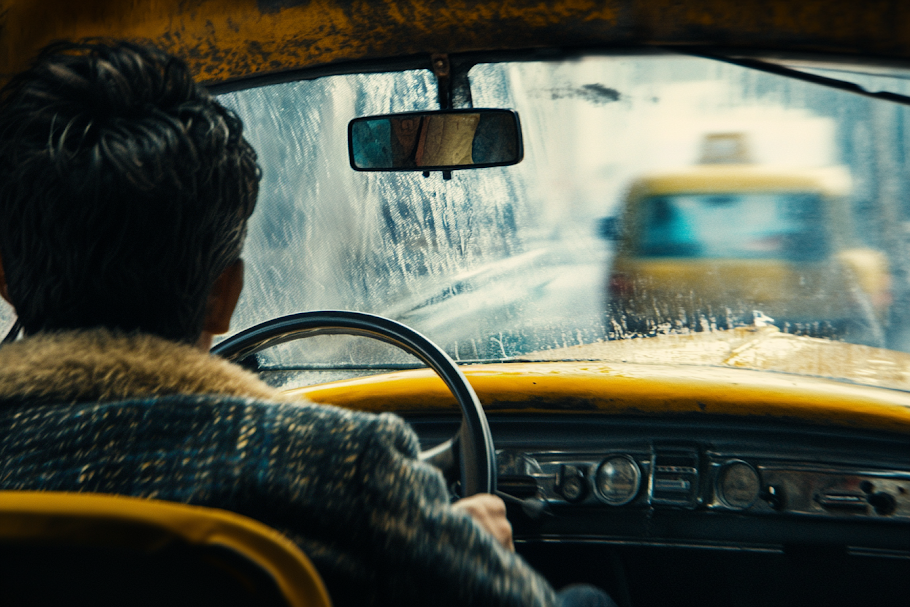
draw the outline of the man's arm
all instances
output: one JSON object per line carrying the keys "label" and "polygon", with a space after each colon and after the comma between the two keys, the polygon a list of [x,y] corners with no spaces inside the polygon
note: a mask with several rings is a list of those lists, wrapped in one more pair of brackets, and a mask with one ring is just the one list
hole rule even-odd
{"label": "man's arm", "polygon": [[554,591],[545,580],[483,528],[466,512],[467,506],[487,512],[483,517],[494,528],[508,525],[491,496],[475,498],[454,508],[440,471],[417,459],[419,445],[415,433],[401,418],[390,414],[375,415],[304,403],[264,405],[255,409],[257,421],[244,422],[238,446],[251,455],[230,490],[239,510],[284,531],[301,546],[324,578],[334,605],[490,606],[547,607],[555,603]]}
{"label": "man's arm", "polygon": [[[450,504],[445,484],[438,470],[417,460],[418,441],[412,430],[398,417],[384,414],[378,418],[376,431],[361,463],[361,469],[374,543],[377,549],[373,557],[383,564],[392,586],[405,603],[444,605],[551,605],[555,603],[555,595],[550,585],[518,556],[481,526],[486,523],[511,546],[511,528],[505,517],[504,504],[493,496],[477,496],[456,507]],[[483,520],[481,525],[468,514],[472,509]]]}

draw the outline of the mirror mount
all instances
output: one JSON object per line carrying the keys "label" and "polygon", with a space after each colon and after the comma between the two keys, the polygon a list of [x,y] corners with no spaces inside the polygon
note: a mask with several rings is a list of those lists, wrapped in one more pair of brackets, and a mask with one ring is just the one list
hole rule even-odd
{"label": "mirror mount", "polygon": [[[443,53],[431,54],[431,61],[432,69],[437,81],[438,97],[441,110],[457,108],[473,108],[472,99],[469,80],[467,76],[468,69],[457,64],[453,65],[449,60],[448,54]],[[452,170],[442,170],[442,180],[452,180]],[[429,179],[430,171],[423,171],[423,176]]]}
{"label": "mirror mount", "polygon": [[467,63],[461,63],[457,61],[450,61],[447,54],[431,54],[431,68],[437,81],[438,98],[441,109],[464,109],[473,107],[468,71],[474,64],[473,62]]}
{"label": "mirror mount", "polygon": [[447,54],[433,54],[431,57],[431,64],[433,73],[436,78],[437,82],[438,97],[440,108],[444,110],[452,108],[451,100],[452,98],[451,73],[451,66]]}

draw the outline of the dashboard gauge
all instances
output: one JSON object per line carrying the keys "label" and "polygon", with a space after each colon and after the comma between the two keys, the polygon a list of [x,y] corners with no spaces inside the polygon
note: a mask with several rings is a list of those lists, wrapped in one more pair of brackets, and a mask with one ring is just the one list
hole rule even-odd
{"label": "dashboard gauge", "polygon": [[630,456],[620,455],[607,458],[597,469],[595,484],[599,498],[608,504],[618,506],[626,504],[633,500],[638,493],[641,483],[641,473],[637,463]]}
{"label": "dashboard gauge", "polygon": [[584,499],[588,492],[588,481],[583,470],[576,466],[568,466],[563,466],[561,474],[560,491],[563,497],[570,502],[578,502]]}
{"label": "dashboard gauge", "polygon": [[736,460],[727,463],[721,468],[717,476],[716,489],[717,496],[724,505],[736,509],[745,509],[751,506],[759,496],[760,490],[760,480],[757,472],[754,467],[743,461]]}

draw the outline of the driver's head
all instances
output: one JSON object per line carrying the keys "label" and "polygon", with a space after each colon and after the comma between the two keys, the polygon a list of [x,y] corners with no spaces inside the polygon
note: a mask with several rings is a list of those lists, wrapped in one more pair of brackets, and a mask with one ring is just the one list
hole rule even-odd
{"label": "driver's head", "polygon": [[204,331],[216,332],[227,327],[207,327],[213,289],[232,268],[237,268],[247,222],[257,199],[259,175],[255,152],[242,135],[241,121],[193,80],[185,63],[159,50],[125,42],[57,43],[43,50],[32,67],[13,79],[0,92],[0,260],[5,278],[7,299],[13,304],[26,332],[102,327],[128,332],[141,331],[180,341],[195,342]]}

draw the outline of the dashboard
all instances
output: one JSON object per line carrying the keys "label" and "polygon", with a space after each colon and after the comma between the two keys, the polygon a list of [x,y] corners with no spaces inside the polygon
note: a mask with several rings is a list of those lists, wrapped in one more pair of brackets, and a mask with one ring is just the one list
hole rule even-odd
{"label": "dashboard", "polygon": [[[609,590],[621,605],[676,604],[838,604],[876,599],[902,604],[910,594],[910,441],[903,435],[744,417],[739,419],[624,417],[588,415],[492,415],[489,420],[497,451],[498,489],[508,506],[518,550],[551,580],[594,582]],[[453,435],[458,420],[416,416],[408,418],[426,448]],[[675,580],[669,585],[654,583],[658,579]]]}
{"label": "dashboard", "polygon": [[[518,552],[556,587],[582,581],[602,587],[623,607],[680,605],[719,606],[906,604],[910,593],[910,439],[910,397],[907,392],[810,376],[713,366],[568,361],[466,366],[464,370],[486,411],[497,455],[498,493],[505,500]],[[410,370],[307,387],[292,392],[312,400],[370,411],[393,411],[410,421],[426,450],[456,435],[462,418],[444,384],[427,370]]]}

